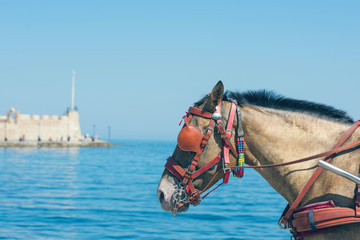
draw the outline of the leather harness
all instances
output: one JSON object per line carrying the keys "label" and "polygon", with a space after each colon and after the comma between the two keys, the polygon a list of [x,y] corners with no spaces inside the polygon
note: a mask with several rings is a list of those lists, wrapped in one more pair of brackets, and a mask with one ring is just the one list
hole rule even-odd
{"label": "leather harness", "polygon": [[[333,230],[327,228],[352,223],[360,223],[360,189],[358,184],[355,194],[355,209],[344,207],[337,207],[333,204],[326,202],[319,203],[311,206],[299,208],[298,207],[301,201],[324,169],[322,167],[318,167],[314,174],[313,174],[297,197],[291,205],[288,204],[283,213],[279,221],[279,227],[283,229],[291,228],[292,234],[295,239],[299,239],[305,236],[309,236],[318,230],[324,229],[325,230]],[[360,122],[358,119],[337,143],[332,150],[339,149],[359,126]],[[336,156],[332,154],[325,157],[324,161],[329,162]],[[349,149],[346,145],[344,148]],[[354,143],[360,142],[358,141]]]}
{"label": "leather harness", "polygon": [[[177,209],[188,203],[196,205],[210,193],[219,187],[220,185],[228,183],[229,177],[231,170],[239,167],[237,166],[230,166],[229,149],[237,159],[238,153],[230,141],[235,115],[237,114],[238,126],[237,133],[238,137],[244,137],[244,133],[241,122],[241,117],[240,108],[235,101],[230,104],[229,118],[226,129],[221,119],[221,102],[216,108],[215,112],[211,113],[195,107],[190,107],[186,116],[184,116],[185,123],[178,137],[178,146],[184,151],[191,151],[196,153],[186,171],[171,157],[168,158],[165,167],[176,177],[181,181],[181,186],[185,186],[188,197],[185,201],[178,203]],[[334,226],[360,222],[360,186],[357,186],[355,197],[355,209],[344,207],[338,207],[331,201],[312,204],[302,207],[298,207],[304,197],[319,176],[323,169],[322,167],[318,167],[303,189],[299,194],[292,204],[286,207],[279,221],[279,227],[282,229],[289,229],[295,239],[299,239],[303,237],[323,232],[332,230]],[[276,167],[299,163],[323,157],[325,157],[324,161],[329,162],[335,157],[337,153],[356,150],[360,145],[360,140],[350,144],[343,146],[346,141],[360,125],[360,120],[354,124],[338,142],[333,149],[329,151],[293,161],[278,164],[274,164],[254,166],[243,166],[243,168],[263,168]],[[192,181],[221,161],[223,159],[223,167],[225,175],[222,183],[201,198],[200,195],[206,191],[219,172],[217,171],[206,187],[202,190],[197,190]],[[223,142],[222,152],[209,162],[197,170],[196,168],[200,158],[216,125],[221,135]],[[204,135],[194,127],[189,125],[189,123],[193,115],[211,120]]]}
{"label": "leather harness", "polygon": [[[234,100],[231,105],[228,122],[226,128],[225,128],[221,118],[221,102],[216,108],[214,113],[207,112],[195,107],[189,107],[188,114],[184,117],[185,121],[185,124],[178,137],[178,146],[184,151],[192,150],[196,153],[186,171],[171,157],[168,158],[165,167],[168,170],[181,181],[181,185],[186,186],[186,191],[189,196],[186,202],[180,203],[178,207],[180,207],[187,203],[194,205],[198,205],[202,199],[204,199],[208,194],[201,198],[200,196],[208,187],[215,178],[218,172],[214,176],[207,186],[202,191],[195,188],[192,181],[218,163],[223,159],[224,161],[224,169],[225,175],[222,182],[218,187],[222,184],[228,183],[229,177],[232,169],[228,167],[230,163],[229,154],[229,149],[233,154],[234,156],[238,157],[238,153],[230,141],[232,133],[233,125],[236,113],[240,115],[240,111],[237,111],[238,105]],[[214,130],[215,126],[216,126],[220,133],[223,140],[223,151],[222,149],[223,157],[220,152],[215,158],[199,169],[195,171],[197,165],[201,155],[208,142],[209,139]],[[209,126],[207,127],[205,135],[199,134],[194,132],[189,125],[189,123],[193,115],[202,117],[210,120]],[[196,140],[194,142],[200,142],[199,146],[191,146],[194,138],[200,139],[200,141]],[[244,135],[241,126],[236,134]],[[218,118],[213,116],[219,116]]]}

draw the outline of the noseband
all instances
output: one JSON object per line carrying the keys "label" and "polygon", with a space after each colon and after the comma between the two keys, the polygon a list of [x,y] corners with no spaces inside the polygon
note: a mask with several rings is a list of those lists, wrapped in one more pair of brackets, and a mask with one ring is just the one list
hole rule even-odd
{"label": "noseband", "polygon": [[[225,129],[221,114],[221,101],[213,113],[194,107],[190,107],[186,116],[184,117],[185,123],[178,136],[177,142],[180,149],[187,152],[196,152],[190,164],[185,170],[171,157],[168,158],[165,167],[168,170],[181,181],[179,188],[179,192],[183,193],[184,187],[189,198],[183,198],[184,194],[177,194],[182,199],[175,199],[177,209],[185,204],[189,203],[193,205],[198,205],[209,193],[202,198],[199,196],[205,191],[206,191],[215,178],[219,171],[216,173],[208,184],[203,190],[199,190],[194,187],[193,180],[195,179],[218,163],[223,160],[224,177],[222,183],[212,191],[219,187],[222,184],[228,183],[229,177],[232,169],[228,167],[230,163],[229,154],[230,150],[237,159],[241,153],[242,163],[240,160],[240,166],[233,171],[235,176],[242,177],[243,175],[243,168],[241,167],[243,163],[244,148],[243,147],[237,151],[230,141],[232,137],[232,132],[235,115],[237,115],[238,124],[237,133],[237,137],[242,139],[238,140],[243,142],[244,133],[241,124],[241,117],[240,109],[235,100],[231,104],[228,121]],[[197,171],[196,168],[201,156],[216,126],[219,131],[222,139],[222,151],[215,158],[199,169]],[[211,120],[204,134],[201,133],[196,127],[188,125],[193,115]]]}

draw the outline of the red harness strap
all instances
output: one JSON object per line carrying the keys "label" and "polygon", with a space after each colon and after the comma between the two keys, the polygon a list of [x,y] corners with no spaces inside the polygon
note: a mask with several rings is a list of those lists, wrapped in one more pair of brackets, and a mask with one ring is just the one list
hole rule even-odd
{"label": "red harness strap", "polygon": [[[357,184],[357,190],[355,196],[355,205],[356,217],[360,218],[360,184]],[[360,172],[359,175],[360,177]]]}
{"label": "red harness strap", "polygon": [[[232,135],[232,130],[235,117],[236,113],[236,108],[237,104],[236,102],[232,102],[229,115],[229,119],[227,125],[225,133],[226,135],[226,139],[224,139],[225,142],[223,148],[224,166],[225,170],[225,174],[224,178],[223,183],[226,184],[228,183],[231,170],[231,169],[227,167],[230,165],[229,150],[232,146],[233,147],[231,143],[230,142]],[[217,124],[221,126],[222,126],[222,122],[221,122]],[[234,148],[233,152],[237,153],[235,149]]]}
{"label": "red harness strap", "polygon": [[182,180],[182,179],[185,174],[185,172],[181,166],[177,164],[177,162],[171,157],[170,156],[167,160],[166,165],[165,163],[165,168],[168,170],[175,176],[180,180]]}
{"label": "red harness strap", "polygon": [[[336,207],[332,200],[325,202],[312,204],[296,209],[293,214],[290,221],[291,229],[291,233],[295,239],[302,239],[303,237],[315,235],[321,233],[328,232],[334,229],[339,226],[352,223],[360,223],[360,218],[358,214],[358,207],[355,206],[355,210],[351,208],[343,207]],[[360,194],[356,193],[356,198],[358,198]],[[325,205],[323,206],[317,207],[320,205]],[[359,191],[359,188],[356,190]]]}
{"label": "red harness strap", "polygon": [[[167,169],[175,176],[180,180],[182,180],[182,179],[185,174],[185,172],[181,166],[171,157],[170,156],[167,160],[167,162],[165,165],[166,169]],[[215,157],[215,158],[199,169],[191,174],[191,180],[193,180],[208,170],[214,165],[218,163],[221,159],[221,156],[219,155]]]}

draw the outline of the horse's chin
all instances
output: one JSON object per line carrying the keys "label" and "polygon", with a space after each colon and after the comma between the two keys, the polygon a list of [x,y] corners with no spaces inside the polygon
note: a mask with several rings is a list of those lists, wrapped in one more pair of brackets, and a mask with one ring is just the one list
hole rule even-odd
{"label": "horse's chin", "polygon": [[173,216],[177,216],[175,215],[182,212],[186,212],[189,208],[189,205],[191,204],[188,203],[183,206],[179,208],[173,208],[171,212],[172,212]]}

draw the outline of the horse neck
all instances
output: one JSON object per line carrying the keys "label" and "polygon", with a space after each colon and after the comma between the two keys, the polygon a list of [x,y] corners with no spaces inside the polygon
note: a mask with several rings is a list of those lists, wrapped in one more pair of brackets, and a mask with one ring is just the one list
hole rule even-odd
{"label": "horse neck", "polygon": [[[338,140],[342,137],[349,127],[348,125],[314,117],[305,114],[245,105],[242,109],[242,118],[245,135],[246,149],[246,163],[250,165],[259,165],[272,164],[286,162],[324,152],[332,149]],[[279,193],[290,203],[294,200],[316,169],[317,160],[312,160],[307,162],[275,168],[256,169],[278,193]],[[319,177],[317,187],[313,187],[304,199],[304,203],[317,198],[323,198],[326,196],[340,193],[347,198],[353,198],[355,184],[332,173],[324,171]],[[346,154],[334,159],[333,163],[347,171],[357,174],[359,167],[359,151],[355,151],[350,154]],[[349,141],[357,140],[360,135],[355,132]],[[329,184],[329,178],[332,179],[332,184]],[[357,155],[356,161],[353,155]],[[342,205],[351,204],[349,203],[343,203]]]}

